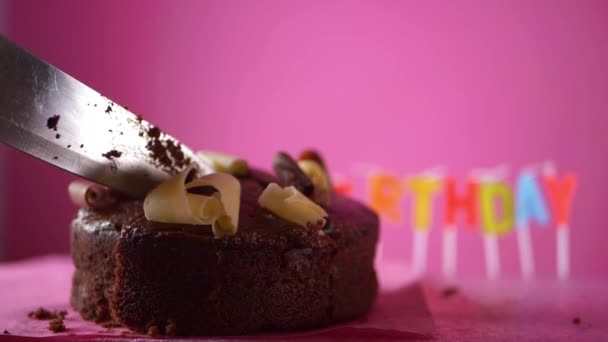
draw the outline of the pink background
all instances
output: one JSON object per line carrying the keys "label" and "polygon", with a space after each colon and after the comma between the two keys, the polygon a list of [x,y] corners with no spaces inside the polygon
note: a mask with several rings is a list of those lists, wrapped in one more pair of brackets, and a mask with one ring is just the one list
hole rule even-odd
{"label": "pink background", "polygon": [[[574,203],[572,223],[572,268],[574,277],[606,277],[608,252],[603,242],[608,213],[603,202],[608,185],[605,149],[608,145],[608,1],[428,1],[43,1],[5,1],[8,37],[118,102],[128,106],[194,148],[216,149],[244,156],[253,164],[268,168],[273,154],[280,148],[295,153],[310,145],[322,150],[332,170],[354,179],[357,197],[364,198],[364,182],[352,167],[357,163],[375,164],[401,176],[441,163],[461,180],[471,169],[509,163],[512,175],[524,165],[552,158],[560,171],[572,170],[579,175],[579,187]],[[68,224],[76,208],[67,200],[66,187],[72,176],[6,148],[6,196],[5,259],[17,259],[41,253],[66,253],[68,249]],[[406,222],[400,227],[384,225],[384,256],[409,261],[411,240],[409,200],[402,202]],[[477,230],[459,235],[459,267],[462,274],[484,274],[482,239]],[[533,240],[539,273],[549,276],[555,274],[554,230],[533,229]],[[519,275],[516,239],[511,234],[500,241],[504,273]],[[440,270],[440,225],[436,218],[430,241],[430,269]]]}

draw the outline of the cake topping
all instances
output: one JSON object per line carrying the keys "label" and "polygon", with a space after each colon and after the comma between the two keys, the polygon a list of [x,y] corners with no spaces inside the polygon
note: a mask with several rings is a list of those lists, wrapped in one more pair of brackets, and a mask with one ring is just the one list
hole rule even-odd
{"label": "cake topping", "polygon": [[117,202],[119,198],[118,194],[103,186],[83,180],[78,180],[70,183],[68,189],[69,195],[73,203],[79,206],[98,209],[110,206]]}
{"label": "cake topping", "polygon": [[200,158],[208,160],[216,171],[228,173],[235,176],[244,176],[249,174],[249,169],[247,161],[238,157],[222,153],[211,151],[200,151],[196,153]]}
{"label": "cake topping", "polygon": [[[150,192],[144,200],[144,212],[147,219],[155,222],[200,225],[211,225],[213,233],[217,238],[227,235],[233,235],[237,232],[241,189],[239,181],[232,175],[225,173],[213,173],[191,181],[187,181],[194,167],[190,166],[183,171],[162,183]],[[202,195],[197,193],[196,189],[210,187],[217,190],[210,195]]]}
{"label": "cake topping", "polygon": [[314,190],[310,197],[314,201],[324,206],[328,206],[329,202],[331,189],[331,185],[327,174],[324,168],[317,162],[313,160],[300,160],[298,163],[299,168],[310,178],[314,186]]}
{"label": "cake topping", "polygon": [[270,183],[263,192],[258,200],[259,205],[280,217],[286,220],[308,228],[317,227],[321,228],[325,225],[327,214],[324,209],[305,196],[293,186],[282,188],[275,183]]}
{"label": "cake topping", "polygon": [[316,151],[312,149],[308,149],[303,151],[302,151],[299,156],[298,160],[302,161],[303,160],[311,160],[317,162],[323,169],[327,171],[327,168],[325,163],[320,154]]}
{"label": "cake topping", "polygon": [[283,152],[278,152],[273,159],[273,168],[280,182],[281,186],[289,186],[293,185],[297,190],[306,196],[310,196],[314,190],[314,186],[310,178],[303,172],[295,161],[287,154]]}

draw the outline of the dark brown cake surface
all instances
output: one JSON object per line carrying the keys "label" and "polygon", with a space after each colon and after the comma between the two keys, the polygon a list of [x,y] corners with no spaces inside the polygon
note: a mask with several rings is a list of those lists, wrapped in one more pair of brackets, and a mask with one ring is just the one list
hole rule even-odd
{"label": "dark brown cake surface", "polygon": [[257,200],[265,187],[274,177],[254,169],[251,176],[240,178],[242,190],[238,232],[234,235],[215,239],[209,227],[157,223],[145,220],[141,201],[124,201],[104,210],[81,209],[71,226],[72,256],[76,267],[72,290],[71,304],[87,319],[101,322],[114,321],[140,332],[156,331],[162,334],[193,335],[234,335],[260,332],[289,331],[323,327],[333,323],[361,317],[370,309],[377,292],[377,282],[373,264],[376,243],[378,238],[378,220],[376,215],[360,203],[334,194],[327,210],[329,221],[323,229],[304,228],[275,216],[258,205]]}

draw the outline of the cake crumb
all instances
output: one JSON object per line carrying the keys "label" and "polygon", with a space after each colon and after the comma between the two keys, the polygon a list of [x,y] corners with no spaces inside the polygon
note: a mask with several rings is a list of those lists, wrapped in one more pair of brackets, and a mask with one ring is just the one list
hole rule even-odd
{"label": "cake crumb", "polygon": [[581,320],[580,317],[574,317],[572,321],[573,324],[575,325],[579,325],[581,324]]}
{"label": "cake crumb", "polygon": [[51,130],[57,131],[57,126],[60,119],[60,115],[56,115],[49,117],[47,120],[47,124],[46,124],[48,129],[53,129]]}
{"label": "cake crumb", "polygon": [[41,307],[36,310],[28,313],[28,317],[31,318],[41,320],[60,319],[64,319],[67,315],[67,311],[65,310],[59,310],[51,311],[42,307]]}
{"label": "cake crumb", "polygon": [[111,150],[101,155],[104,157],[111,160],[114,158],[119,158],[122,154],[122,152],[115,150]]}
{"label": "cake crumb", "polygon": [[451,286],[452,287],[447,287],[442,290],[441,293],[442,298],[447,298],[451,297],[455,295],[459,292],[459,289],[457,287]]}
{"label": "cake crumb", "polygon": [[53,332],[55,333],[59,332],[63,332],[66,331],[66,327],[62,318],[55,318],[55,319],[50,320],[48,329]]}
{"label": "cake crumb", "polygon": [[165,335],[170,336],[175,336],[177,332],[177,327],[175,322],[173,321],[169,321],[165,328]]}
{"label": "cake crumb", "polygon": [[151,337],[155,337],[159,335],[159,331],[158,326],[154,325],[153,325],[148,328],[147,335]]}

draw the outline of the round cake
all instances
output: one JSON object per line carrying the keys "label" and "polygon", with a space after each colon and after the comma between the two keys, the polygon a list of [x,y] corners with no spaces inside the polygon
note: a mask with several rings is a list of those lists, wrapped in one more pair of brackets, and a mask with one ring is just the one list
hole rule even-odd
{"label": "round cake", "polygon": [[175,335],[236,335],[263,332],[282,332],[318,328],[364,316],[373,304],[378,288],[374,265],[375,248],[378,237],[378,217],[362,204],[334,193],[330,194],[330,204],[326,207],[327,219],[323,226],[304,227],[284,219],[259,205],[258,201],[267,185],[280,181],[272,175],[253,169],[247,176],[238,177],[241,186],[240,209],[238,215],[238,229],[236,234],[216,237],[208,226],[155,222],[145,218],[142,200],[122,200],[103,208],[81,208],[71,226],[71,250],[75,268],[71,297],[71,304],[85,319],[121,325],[141,333]]}

